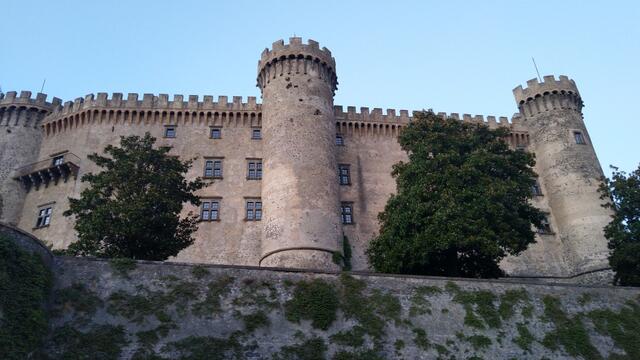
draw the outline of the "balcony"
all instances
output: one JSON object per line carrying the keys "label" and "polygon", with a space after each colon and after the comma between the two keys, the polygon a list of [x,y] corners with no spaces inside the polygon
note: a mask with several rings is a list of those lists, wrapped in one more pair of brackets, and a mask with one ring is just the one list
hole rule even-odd
{"label": "balcony", "polygon": [[74,154],[70,153],[65,153],[60,155],[21,167],[15,170],[15,175],[14,179],[21,182],[27,192],[34,188],[38,190],[42,184],[47,187],[52,183],[56,185],[61,178],[66,183],[71,175],[76,179],[78,174],[80,158]]}

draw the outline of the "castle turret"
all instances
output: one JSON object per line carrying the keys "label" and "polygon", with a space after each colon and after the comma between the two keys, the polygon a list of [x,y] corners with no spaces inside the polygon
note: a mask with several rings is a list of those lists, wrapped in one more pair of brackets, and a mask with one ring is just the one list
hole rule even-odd
{"label": "castle turret", "polygon": [[524,125],[529,128],[531,142],[530,149],[536,156],[536,170],[545,191],[551,214],[554,220],[555,229],[551,229],[558,237],[564,248],[564,257],[569,269],[573,271],[572,275],[607,267],[608,251],[602,228],[611,220],[609,211],[601,206],[603,203],[598,192],[603,173],[584,123],[582,113],[583,102],[574,81],[565,76],[560,76],[558,81],[552,76],[546,76],[541,84],[535,79],[527,81],[527,88],[516,87],[513,91]]}
{"label": "castle turret", "polygon": [[335,148],[335,121],[333,107],[333,96],[337,86],[335,62],[328,49],[319,47],[318,43],[312,40],[304,45],[299,37],[292,37],[286,46],[282,40],[274,42],[271,50],[265,49],[258,64],[257,86],[262,90],[264,175],[262,181],[264,214],[263,218],[261,266],[276,266],[323,269],[333,269],[337,266],[332,261],[332,253],[337,250],[341,233],[339,192]]}
{"label": "castle turret", "polygon": [[51,112],[53,108],[61,103],[60,99],[54,98],[51,104],[46,101],[47,95],[38,93],[35,98],[31,98],[31,91],[22,91],[18,97],[16,92],[12,91],[0,95],[0,221],[14,225],[18,222],[25,196],[25,191],[18,180],[13,179],[18,168],[37,162],[42,135],[41,123],[45,116]]}

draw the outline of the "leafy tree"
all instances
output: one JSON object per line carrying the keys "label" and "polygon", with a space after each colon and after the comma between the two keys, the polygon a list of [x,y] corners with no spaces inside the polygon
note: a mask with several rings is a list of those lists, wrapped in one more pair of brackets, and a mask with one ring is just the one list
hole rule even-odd
{"label": "leafy tree", "polygon": [[431,112],[415,113],[414,121],[402,131],[398,142],[408,154],[410,160],[394,165],[392,173],[397,182],[397,194],[391,196],[383,212],[378,215],[381,226],[379,235],[371,241],[367,254],[370,262],[377,271],[395,273],[476,277],[497,277],[503,275],[497,263],[508,254],[516,255],[536,240],[532,225],[540,226],[544,215],[529,203],[536,175],[532,168],[535,163],[534,155],[520,150],[511,150],[503,140],[508,134],[508,130],[503,128],[493,130],[483,125],[466,123],[452,119],[442,119]]}
{"label": "leafy tree", "polygon": [[75,255],[88,255],[102,257],[121,257],[151,260],[162,260],[175,255],[181,250],[193,243],[192,233],[197,229],[197,216],[190,213],[184,218],[179,215],[185,203],[200,205],[199,199],[193,192],[204,187],[205,183],[199,177],[192,181],[186,181],[185,176],[193,160],[183,161],[167,154],[171,148],[165,146],[154,148],[155,139],[147,132],[144,137],[135,136],[121,137],[120,147],[109,145],[103,151],[111,157],[92,154],[87,157],[104,170],[96,174],[90,173],[84,175],[81,180],[89,184],[78,199],[69,198],[70,207],[63,215],[76,217],[75,228],[80,239],[69,246],[68,253]]}
{"label": "leafy tree", "polygon": [[602,199],[610,199],[603,206],[613,210],[612,221],[604,229],[605,236],[608,240],[608,246],[611,251],[609,258],[609,262],[615,273],[614,284],[628,286],[640,286],[640,167],[628,175],[614,167],[611,179],[605,178],[600,190]]}

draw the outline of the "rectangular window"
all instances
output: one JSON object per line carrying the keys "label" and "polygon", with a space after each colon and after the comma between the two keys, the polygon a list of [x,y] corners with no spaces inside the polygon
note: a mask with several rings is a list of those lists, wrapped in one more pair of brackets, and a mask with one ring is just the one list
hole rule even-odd
{"label": "rectangular window", "polygon": [[211,178],[222,178],[222,160],[220,159],[206,159],[205,162],[204,177]]}
{"label": "rectangular window", "polygon": [[580,132],[576,131],[575,133],[574,131],[574,137],[576,144],[586,144],[583,134]]}
{"label": "rectangular window", "polygon": [[246,201],[246,220],[249,221],[260,221],[262,217],[262,204],[261,200],[252,199]]}
{"label": "rectangular window", "polygon": [[533,196],[541,196],[543,195],[541,189],[539,182],[536,180],[534,184],[533,186],[532,184],[532,192]]}
{"label": "rectangular window", "polygon": [[252,180],[260,180],[262,177],[262,160],[260,159],[250,159],[252,160],[248,160],[248,168],[247,179]]}
{"label": "rectangular window", "polygon": [[61,155],[53,157],[52,161],[52,165],[54,166],[58,166],[63,164],[64,160],[64,155]]}
{"label": "rectangular window", "polygon": [[37,218],[36,227],[37,228],[45,227],[49,225],[51,220],[52,212],[52,208],[53,207],[49,206],[48,207],[44,207],[39,209]]}
{"label": "rectangular window", "polygon": [[221,133],[222,129],[218,127],[212,127],[210,130],[210,138],[215,139],[220,139],[221,137]]}
{"label": "rectangular window", "polygon": [[201,204],[201,221],[215,221],[219,220],[219,200],[212,200],[203,200]]}
{"label": "rectangular window", "polygon": [[252,134],[251,138],[255,140],[257,139],[261,139],[261,129],[257,128],[253,128],[255,129],[252,129]]}
{"label": "rectangular window", "polygon": [[345,224],[353,224],[353,220],[352,203],[342,203],[341,206],[341,213],[342,223]]}
{"label": "rectangular window", "polygon": [[336,134],[336,145],[340,146],[344,146],[344,139],[342,134]]}
{"label": "rectangular window", "polygon": [[174,126],[166,126],[165,129],[164,137],[167,138],[175,138],[176,136],[176,127]]}
{"label": "rectangular window", "polygon": [[552,230],[548,219],[546,216],[542,219],[541,224],[541,225],[537,230],[537,232],[540,234],[552,234]]}
{"label": "rectangular window", "polygon": [[350,185],[350,165],[341,164],[340,166],[339,164],[339,181],[340,185]]}

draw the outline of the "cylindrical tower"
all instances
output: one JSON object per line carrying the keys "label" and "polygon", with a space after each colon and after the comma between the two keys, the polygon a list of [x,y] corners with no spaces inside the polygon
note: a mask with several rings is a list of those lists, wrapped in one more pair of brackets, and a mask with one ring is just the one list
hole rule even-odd
{"label": "cylindrical tower", "polygon": [[0,94],[0,222],[17,225],[21,213],[25,195],[25,190],[18,181],[14,179],[16,170],[37,161],[42,137],[41,123],[45,116],[49,114],[53,108],[61,103],[60,99],[54,98],[51,104],[46,102],[47,95],[38,93],[35,99],[31,99],[31,91],[22,91],[18,97],[16,92],[12,91],[5,94]]}
{"label": "cylindrical tower", "polygon": [[608,267],[608,251],[603,229],[611,220],[610,211],[601,206],[604,201],[600,199],[598,190],[603,173],[584,123],[582,113],[583,102],[574,81],[565,76],[560,76],[558,81],[552,76],[546,76],[541,84],[535,79],[527,81],[527,88],[516,87],[513,92],[525,125],[530,131],[530,146],[536,157],[536,170],[543,185],[555,227],[550,230],[556,233],[564,247],[564,255],[569,269],[573,269],[574,274]]}
{"label": "cylindrical tower", "polygon": [[327,48],[320,49],[318,43],[312,40],[304,45],[299,37],[292,37],[286,46],[282,40],[274,42],[271,50],[265,49],[258,64],[257,86],[262,90],[264,174],[262,180],[263,221],[261,266],[276,267],[292,267],[316,269],[337,269],[331,257],[338,247],[341,232],[339,190],[335,149],[335,122],[333,106],[333,96],[337,86],[335,62]]}

